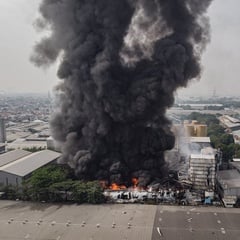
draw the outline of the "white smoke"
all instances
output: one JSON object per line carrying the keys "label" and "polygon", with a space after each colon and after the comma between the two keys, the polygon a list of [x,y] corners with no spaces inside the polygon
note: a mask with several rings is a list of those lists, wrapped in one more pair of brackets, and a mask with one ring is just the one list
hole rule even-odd
{"label": "white smoke", "polygon": [[161,17],[159,4],[156,4],[157,11],[152,15],[147,14],[142,2],[140,0],[137,4],[135,12],[128,30],[127,34],[124,39],[124,45],[121,52],[120,51],[120,56],[124,64],[132,66],[139,61],[143,59],[151,59],[154,50],[153,47],[155,42],[167,36],[173,32],[168,28],[165,20]]}

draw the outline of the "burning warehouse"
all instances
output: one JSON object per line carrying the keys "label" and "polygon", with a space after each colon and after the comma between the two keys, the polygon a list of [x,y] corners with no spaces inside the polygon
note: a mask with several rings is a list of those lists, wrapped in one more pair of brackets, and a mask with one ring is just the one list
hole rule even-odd
{"label": "burning warehouse", "polygon": [[171,130],[171,124],[165,115],[166,109],[174,103],[174,93],[180,87],[185,87],[191,79],[200,78],[200,56],[209,38],[209,27],[208,20],[205,13],[212,0],[197,1],[193,0],[173,0],[169,1],[157,0],[42,0],[40,11],[42,18],[37,21],[38,27],[52,30],[50,36],[43,38],[35,47],[32,60],[36,65],[45,67],[55,62],[61,56],[58,77],[62,80],[56,89],[57,106],[51,122],[52,135],[60,145],[63,153],[61,161],[66,162],[73,168],[80,179],[90,180],[94,179],[105,180],[110,184],[115,183],[130,186],[132,178],[138,178],[138,186],[145,186],[159,182],[164,176],[166,172],[164,157],[164,151],[170,149],[174,146],[174,136]]}

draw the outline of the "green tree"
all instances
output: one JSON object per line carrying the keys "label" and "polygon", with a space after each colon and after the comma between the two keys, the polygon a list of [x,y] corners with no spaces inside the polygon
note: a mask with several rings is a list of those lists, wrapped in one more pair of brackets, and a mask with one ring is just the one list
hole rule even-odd
{"label": "green tree", "polygon": [[25,181],[24,186],[27,190],[27,192],[29,196],[32,200],[45,200],[45,201],[49,200],[49,188],[52,184],[65,181],[67,178],[67,171],[63,168],[57,165],[50,165],[39,169],[35,171],[27,181]]}
{"label": "green tree", "polygon": [[71,196],[69,199],[69,194],[70,196],[74,189],[74,181],[70,179],[70,180],[65,181],[61,182],[53,183],[49,188],[49,193],[51,202],[52,201],[67,201],[72,200]]}
{"label": "green tree", "polygon": [[104,201],[103,190],[99,182],[97,181],[89,182],[75,181],[73,192],[73,200],[79,203],[89,203],[94,204],[103,203]]}
{"label": "green tree", "polygon": [[30,148],[23,148],[23,150],[28,151],[33,153],[36,152],[41,151],[46,149],[46,147],[38,147],[34,146]]}
{"label": "green tree", "polygon": [[97,181],[93,181],[95,182],[87,182],[86,186],[87,188],[87,202],[89,203],[96,204],[104,202],[103,190],[99,182]]}
{"label": "green tree", "polygon": [[74,185],[73,186],[73,200],[78,203],[83,203],[87,202],[87,191],[86,184],[84,182],[80,181],[75,181]]}

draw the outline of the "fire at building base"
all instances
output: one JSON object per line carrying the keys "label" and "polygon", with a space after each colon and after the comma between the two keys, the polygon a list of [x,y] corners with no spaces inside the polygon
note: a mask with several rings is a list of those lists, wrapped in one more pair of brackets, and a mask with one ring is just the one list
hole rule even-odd
{"label": "fire at building base", "polygon": [[[217,193],[216,177],[220,162],[220,153],[211,147],[210,143],[210,139],[207,135],[207,126],[198,124],[195,120],[191,123],[185,123],[173,126],[173,131],[176,137],[175,147],[171,150],[166,152],[165,155],[166,163],[168,171],[168,175],[162,179],[157,183],[144,188],[139,187],[137,178],[132,178],[132,187],[121,186],[114,183],[110,186],[106,188],[104,194],[109,202],[122,203],[142,203],[169,204],[192,205],[208,204],[221,205],[221,203]],[[197,134],[193,134],[197,131],[188,131],[189,127],[202,130]]]}

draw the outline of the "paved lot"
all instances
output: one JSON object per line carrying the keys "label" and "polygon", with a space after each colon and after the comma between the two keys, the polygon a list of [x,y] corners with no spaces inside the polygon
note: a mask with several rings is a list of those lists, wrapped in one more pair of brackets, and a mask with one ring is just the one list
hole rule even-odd
{"label": "paved lot", "polygon": [[157,207],[158,206],[136,205],[132,205],[128,204],[124,205],[79,205],[61,205],[37,204],[18,202],[4,201],[0,201],[0,240],[25,240],[27,239],[42,240],[115,240],[132,239],[147,240],[151,239],[154,219]]}
{"label": "paved lot", "polygon": [[240,209],[232,209],[209,207],[154,206],[152,205],[130,204],[100,205],[65,205],[37,204],[26,202],[0,201],[0,240],[97,240],[151,240],[210,240],[214,239],[222,240],[226,239],[236,240],[240,240]]}
{"label": "paved lot", "polygon": [[226,239],[231,240],[240,240],[240,209],[228,209],[224,208],[204,207],[187,207],[165,206],[158,206],[155,218],[153,231],[152,240],[176,240],[174,239],[181,240],[222,240]]}

